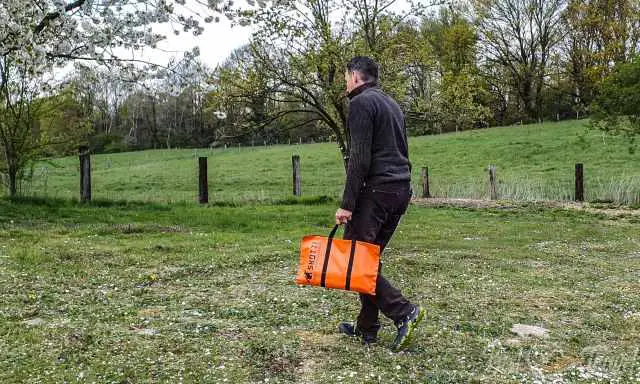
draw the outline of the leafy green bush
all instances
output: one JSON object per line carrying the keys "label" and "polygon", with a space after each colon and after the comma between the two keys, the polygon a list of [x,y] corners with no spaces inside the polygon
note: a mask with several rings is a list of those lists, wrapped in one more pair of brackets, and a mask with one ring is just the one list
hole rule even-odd
{"label": "leafy green bush", "polygon": [[619,65],[613,71],[600,85],[598,89],[598,94],[592,106],[593,116],[592,125],[602,130],[616,134],[621,134],[628,137],[633,145],[635,137],[640,133],[640,56],[630,61]]}

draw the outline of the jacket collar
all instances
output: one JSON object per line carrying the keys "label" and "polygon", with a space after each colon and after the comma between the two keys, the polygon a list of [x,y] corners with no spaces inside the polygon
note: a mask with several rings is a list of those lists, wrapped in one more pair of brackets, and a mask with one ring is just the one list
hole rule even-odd
{"label": "jacket collar", "polygon": [[351,99],[363,92],[365,90],[371,88],[377,88],[378,84],[374,82],[369,82],[361,85],[354,89],[346,95],[350,99]]}

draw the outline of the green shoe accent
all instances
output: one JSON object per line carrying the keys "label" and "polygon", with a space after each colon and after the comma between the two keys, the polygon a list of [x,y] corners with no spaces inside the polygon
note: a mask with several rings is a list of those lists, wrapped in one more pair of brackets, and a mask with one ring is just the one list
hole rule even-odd
{"label": "green shoe accent", "polygon": [[406,348],[411,342],[413,338],[415,329],[423,319],[425,315],[425,310],[419,306],[416,307],[418,313],[414,315],[415,317],[407,319],[405,323],[398,327],[398,334],[392,346],[392,350],[396,352],[400,351]]}

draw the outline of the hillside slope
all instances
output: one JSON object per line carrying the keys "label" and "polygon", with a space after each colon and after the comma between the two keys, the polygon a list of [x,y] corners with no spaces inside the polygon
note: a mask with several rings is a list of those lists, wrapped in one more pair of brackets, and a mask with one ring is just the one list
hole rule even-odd
{"label": "hillside slope", "polygon": [[[630,154],[627,143],[623,138],[603,136],[601,132],[586,129],[585,120],[495,128],[451,134],[410,138],[410,156],[413,163],[414,186],[419,194],[421,166],[429,166],[431,178],[432,194],[442,197],[482,198],[486,196],[487,165],[497,165],[500,197],[512,199],[570,199],[573,194],[574,164],[584,162],[586,198],[590,200],[637,200],[640,193],[640,154]],[[281,199],[291,196],[291,155],[296,153],[301,155],[303,195],[340,197],[344,178],[344,170],[336,143],[221,149],[187,149],[157,150],[93,156],[93,194],[95,198],[160,201],[194,201],[197,195],[197,156],[209,156],[210,201],[235,201]],[[27,194],[69,198],[78,196],[78,159],[74,156],[40,163],[35,167],[33,182],[24,189]]]}

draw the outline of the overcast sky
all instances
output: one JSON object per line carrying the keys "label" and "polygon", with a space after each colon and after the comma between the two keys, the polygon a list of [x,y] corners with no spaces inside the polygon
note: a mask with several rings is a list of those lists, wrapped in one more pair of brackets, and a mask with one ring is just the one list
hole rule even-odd
{"label": "overcast sky", "polygon": [[172,25],[166,24],[154,27],[154,31],[166,35],[167,39],[158,44],[158,49],[147,48],[134,54],[135,57],[147,60],[157,64],[166,64],[173,55],[180,58],[184,55],[184,52],[190,50],[197,45],[200,49],[200,60],[209,67],[213,68],[218,64],[225,60],[233,50],[249,42],[251,31],[251,27],[240,27],[242,26],[231,27],[230,22],[226,18],[222,17],[218,23],[203,24],[205,28],[204,33],[198,36],[194,36],[191,32],[186,32],[181,31],[179,35],[174,35]]}

